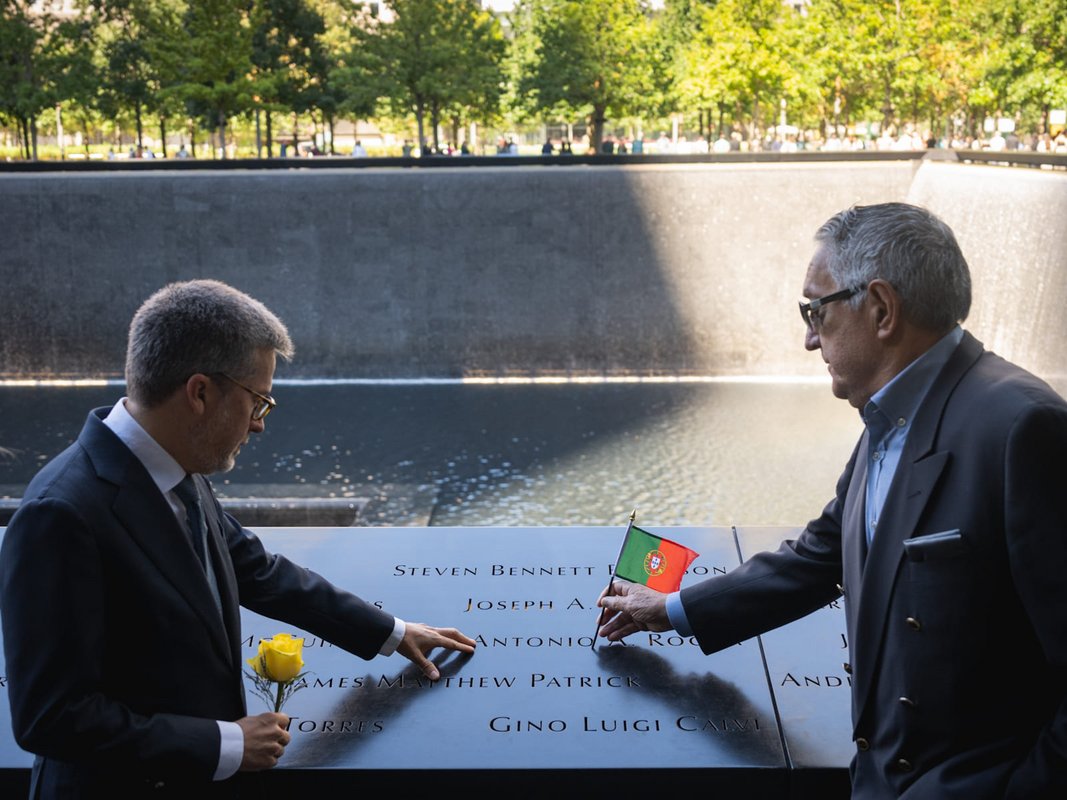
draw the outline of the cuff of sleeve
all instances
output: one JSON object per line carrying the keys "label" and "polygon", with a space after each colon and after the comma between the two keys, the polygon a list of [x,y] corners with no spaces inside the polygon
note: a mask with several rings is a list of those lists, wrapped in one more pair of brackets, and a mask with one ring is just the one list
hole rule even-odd
{"label": "cuff of sleeve", "polygon": [[396,650],[403,638],[406,631],[406,625],[404,621],[398,617],[394,617],[394,628],[390,636],[384,643],[379,651],[380,655],[387,656],[392,655]]}
{"label": "cuff of sleeve", "polygon": [[684,637],[692,636],[693,632],[680,598],[680,592],[674,592],[669,594],[666,600],[666,610],[670,621],[675,631]]}
{"label": "cuff of sleeve", "polygon": [[243,729],[235,722],[217,721],[220,733],[220,748],[219,763],[212,780],[219,781],[224,780],[236,774],[241,764],[243,757]]}

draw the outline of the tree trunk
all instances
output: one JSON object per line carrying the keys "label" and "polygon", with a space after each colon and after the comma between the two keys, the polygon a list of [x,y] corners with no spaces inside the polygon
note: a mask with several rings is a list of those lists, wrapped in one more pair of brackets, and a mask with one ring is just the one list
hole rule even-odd
{"label": "tree trunk", "polygon": [[424,119],[425,110],[424,103],[420,100],[416,100],[416,107],[417,133],[420,153],[420,157],[425,156],[425,152]]}
{"label": "tree trunk", "polygon": [[887,132],[892,123],[893,114],[891,77],[887,72],[884,82],[885,92],[884,97],[882,129],[882,133]]}
{"label": "tree trunk", "polygon": [[166,125],[164,116],[161,113],[159,120],[159,124],[161,143],[161,153],[163,158],[167,158],[166,133]]}
{"label": "tree trunk", "polygon": [[440,112],[438,104],[436,102],[431,105],[431,124],[433,135],[433,145],[435,154],[440,152],[439,136],[440,116]]}
{"label": "tree trunk", "polygon": [[227,158],[226,149],[226,120],[224,112],[220,109],[218,113],[219,150],[221,154],[220,158],[225,160]]}
{"label": "tree trunk", "polygon": [[273,158],[272,142],[273,138],[272,131],[272,115],[270,110],[268,107],[265,112],[267,151],[267,158]]}
{"label": "tree trunk", "polygon": [[593,111],[589,119],[590,127],[590,138],[589,153],[599,153],[601,144],[603,139],[603,132],[606,119],[606,106],[603,104],[595,104]]}
{"label": "tree trunk", "polygon": [[23,116],[17,116],[19,142],[23,155],[26,160],[30,160],[31,156],[30,152],[28,126],[28,120]]}
{"label": "tree trunk", "polygon": [[135,105],[135,117],[137,148],[143,148],[143,135],[141,111],[141,105],[137,102]]}
{"label": "tree trunk", "polygon": [[29,126],[30,140],[32,148],[32,160],[37,162],[38,158],[37,135],[36,117],[31,116],[29,119]]}

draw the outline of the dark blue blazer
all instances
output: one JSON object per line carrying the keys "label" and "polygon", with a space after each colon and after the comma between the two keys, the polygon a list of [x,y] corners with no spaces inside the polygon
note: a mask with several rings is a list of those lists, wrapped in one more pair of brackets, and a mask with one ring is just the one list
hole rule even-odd
{"label": "dark blue blazer", "polygon": [[868,553],[864,526],[867,438],[864,432],[823,514],[775,552],[757,555],[731,573],[682,590],[682,601],[704,653],[715,651],[807,614],[844,594],[853,703],[853,797],[859,800],[993,800],[1067,797],[1067,403],[1044,382],[989,352],[967,333],[917,412]]}
{"label": "dark blue blazer", "polygon": [[202,495],[213,500],[205,507],[222,608],[217,606],[199,561],[170,507],[138,459],[101,421],[109,409],[92,411],[77,441],[47,465],[28,485],[23,502],[7,528],[0,553],[0,608],[13,728],[19,746],[37,755],[32,781],[40,797],[56,796],[62,786],[74,796],[90,796],[99,788],[154,786],[220,790],[210,782],[220,752],[217,720],[235,720],[246,715],[239,605],[306,630],[367,660],[375,656],[393,629],[395,618],[281,556],[267,552],[257,537],[223,512],[204,478],[197,476]]}

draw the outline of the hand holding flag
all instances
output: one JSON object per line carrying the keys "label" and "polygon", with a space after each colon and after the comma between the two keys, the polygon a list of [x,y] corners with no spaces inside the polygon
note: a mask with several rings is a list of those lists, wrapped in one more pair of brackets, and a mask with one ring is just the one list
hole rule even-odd
{"label": "hand holding flag", "polygon": [[615,576],[631,583],[617,583],[612,579],[597,601],[597,605],[604,610],[598,615],[597,633],[615,642],[636,631],[643,630],[664,631],[672,628],[666,612],[666,594],[677,590],[688,567],[699,554],[685,546],[637,527],[633,524],[636,514],[635,510],[631,515],[629,524],[614,572]]}

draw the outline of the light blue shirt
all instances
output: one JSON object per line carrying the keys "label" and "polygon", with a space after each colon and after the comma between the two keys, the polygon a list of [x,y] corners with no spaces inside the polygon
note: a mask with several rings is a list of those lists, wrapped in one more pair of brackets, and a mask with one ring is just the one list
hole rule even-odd
{"label": "light blue shirt", "polygon": [[[860,414],[868,430],[868,439],[866,503],[866,529],[868,544],[872,541],[882,509],[898,465],[915,415],[937,377],[963,338],[963,330],[958,326],[910,364],[873,395]],[[693,632],[681,601],[679,591],[668,595],[666,603],[667,614],[674,629],[683,636],[691,636]]]}
{"label": "light blue shirt", "polygon": [[927,395],[934,381],[962,339],[963,331],[958,326],[916,359],[871,397],[861,413],[868,432],[867,476],[865,518],[867,541],[871,542],[916,413]]}
{"label": "light blue shirt", "polygon": [[[125,406],[125,398],[120,398],[103,421],[143,464],[152,480],[166,499],[182,527],[188,533],[185,506],[173,490],[187,473],[166,450],[130,415]],[[217,722],[220,732],[220,751],[218,764],[213,779],[217,781],[232,777],[240,767],[244,751],[243,732],[237,722],[221,721]],[[394,631],[378,653],[382,655],[391,655],[396,649],[403,637],[406,627],[404,621],[395,617]]]}

